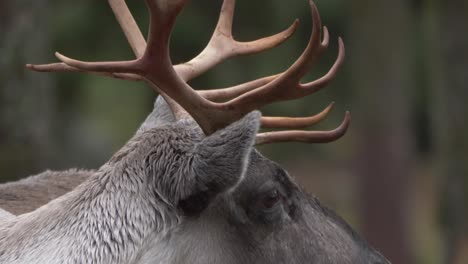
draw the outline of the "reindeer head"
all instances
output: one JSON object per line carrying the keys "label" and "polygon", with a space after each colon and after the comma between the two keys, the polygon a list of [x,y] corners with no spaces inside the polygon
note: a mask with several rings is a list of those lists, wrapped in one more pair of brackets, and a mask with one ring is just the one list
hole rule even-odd
{"label": "reindeer head", "polygon": [[[229,57],[263,51],[278,45],[291,36],[297,26],[297,22],[279,34],[251,42],[237,42],[232,36],[232,23],[235,0],[225,0],[217,27],[207,47],[197,56],[189,62],[173,66],[169,54],[169,39],[177,16],[188,0],[146,0],[151,17],[147,44],[123,0],[108,0],[137,58],[130,61],[108,62],[85,62],[72,59],[56,53],[61,63],[27,66],[36,71],[73,71],[94,73],[121,79],[145,81],[163,97],[155,105],[155,110],[128,144],[99,170],[116,190],[123,185],[144,197],[144,203],[155,212],[146,212],[164,223],[177,223],[163,227],[167,232],[156,239],[144,237],[139,254],[138,263],[379,263],[388,262],[358,237],[346,223],[312,197],[305,194],[282,168],[256,151],[253,145],[289,141],[298,141],[308,143],[323,143],[336,140],[346,132],[350,119],[348,111],[341,126],[331,131],[312,131],[300,130],[321,121],[331,111],[332,105],[317,115],[303,118],[273,117],[261,117],[257,109],[274,102],[294,99],[307,96],[321,89],[333,79],[344,58],[344,45],[340,38],[337,59],[326,75],[309,83],[301,83],[300,80],[328,47],[329,35],[326,27],[322,27],[316,6],[310,1],[314,27],[307,47],[297,61],[284,72],[225,89],[198,91],[189,86],[188,82]],[[257,133],[260,128],[277,128],[285,131]],[[164,221],[171,217],[176,221]],[[152,224],[158,226],[161,222]]]}

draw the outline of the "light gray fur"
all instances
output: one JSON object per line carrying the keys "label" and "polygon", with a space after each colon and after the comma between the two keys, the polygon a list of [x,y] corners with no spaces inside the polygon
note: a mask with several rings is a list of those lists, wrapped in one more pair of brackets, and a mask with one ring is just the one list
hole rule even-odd
{"label": "light gray fur", "polygon": [[[252,145],[258,126],[259,113],[254,112],[235,124],[206,138],[193,120],[176,121],[163,99],[157,99],[154,109],[132,139],[103,166],[97,171],[83,172],[83,183],[67,194],[30,213],[16,217],[3,213],[8,218],[0,223],[0,263],[160,263],[201,264],[212,263],[235,264],[255,263],[260,264],[274,263],[303,264],[353,263],[384,264],[389,262],[355,233],[347,223],[313,197],[306,194],[282,168],[253,149]],[[265,210],[262,206],[262,198],[272,185],[284,196],[273,210]],[[25,182],[30,185],[49,174],[60,175],[48,172],[31,178]],[[63,178],[74,177],[72,173],[62,173]],[[19,186],[11,183],[12,191]],[[31,199],[21,194],[23,201]],[[36,188],[43,189],[44,185],[38,184]],[[64,189],[71,190],[74,186],[70,185]]]}
{"label": "light gray fur", "polygon": [[[64,171],[54,171],[48,170],[39,174],[27,177],[18,181],[0,184],[0,208],[1,208],[15,215],[27,213],[32,211],[72,190],[91,176],[96,170],[71,169]],[[136,133],[138,135],[150,129],[166,124],[174,122],[175,118],[167,104],[162,97],[158,97],[155,101],[153,111],[148,116]]]}
{"label": "light gray fur", "polygon": [[30,212],[47,203],[61,196],[70,191],[80,184],[92,175],[95,172],[91,170],[83,170],[71,169],[64,171],[46,171],[37,175],[31,176],[21,180],[14,182],[5,183],[0,185],[0,208],[1,208],[13,214],[17,215]]}
{"label": "light gray fur", "polygon": [[14,219],[15,215],[12,214],[0,208],[0,224],[1,224],[3,220],[4,221]]}
{"label": "light gray fur", "polygon": [[151,129],[162,125],[171,123],[176,121],[176,120],[170,108],[164,99],[160,95],[155,99],[153,110],[148,116],[140,127],[136,133],[137,135]]}
{"label": "light gray fur", "polygon": [[[239,182],[247,164],[249,154],[252,149],[259,124],[260,112],[252,112],[239,121],[207,137],[192,120],[184,120],[155,127],[147,127],[141,131],[92,176],[72,191],[34,211],[3,222],[0,228],[0,263],[139,263],[149,249],[148,245],[156,245],[161,243],[166,235],[183,221],[184,216],[178,208],[178,202],[193,194],[204,191],[209,187],[214,196],[226,190]],[[153,258],[152,263],[161,263]]]}

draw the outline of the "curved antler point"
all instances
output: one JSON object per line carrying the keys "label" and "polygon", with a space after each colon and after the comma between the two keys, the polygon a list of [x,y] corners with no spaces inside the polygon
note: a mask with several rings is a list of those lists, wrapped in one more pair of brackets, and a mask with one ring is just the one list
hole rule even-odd
{"label": "curved antler point", "polygon": [[69,58],[58,52],[55,52],[54,54],[57,59],[59,59],[59,60],[64,62],[64,60],[68,60]]}
{"label": "curved antler point", "polygon": [[[299,19],[295,19],[293,23],[285,30],[283,31],[285,34],[285,39],[289,38],[291,36],[295,33],[297,29],[300,24],[300,20]],[[281,34],[280,32],[279,34]]]}
{"label": "curved antler point", "polygon": [[346,111],[345,113],[345,117],[342,125],[346,126],[345,127],[345,129],[347,129],[349,125],[351,120],[351,116],[350,111]]}
{"label": "curved antler point", "polygon": [[340,35],[338,38],[338,42],[341,49],[342,47],[344,50],[344,42],[342,37]]}
{"label": "curved antler point", "polygon": [[293,26],[297,27],[300,23],[300,19],[298,18],[296,18],[293,23]]}
{"label": "curved antler point", "polygon": [[338,39],[338,56],[337,61],[341,64],[344,60],[346,52],[345,51],[345,47],[343,39],[340,36]]}
{"label": "curved antler point", "polygon": [[325,50],[328,47],[329,43],[330,36],[329,33],[327,26],[323,26],[322,34],[323,38],[321,45]]}
{"label": "curved antler point", "polygon": [[313,16],[314,17],[316,17],[320,19],[320,15],[317,7],[314,1],[313,0],[309,0],[309,4],[312,10]]}

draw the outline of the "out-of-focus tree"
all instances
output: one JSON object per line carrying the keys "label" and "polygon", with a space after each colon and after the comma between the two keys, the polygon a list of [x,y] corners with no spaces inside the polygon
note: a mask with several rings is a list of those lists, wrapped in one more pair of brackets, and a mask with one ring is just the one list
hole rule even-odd
{"label": "out-of-focus tree", "polygon": [[425,56],[428,67],[433,98],[430,110],[428,110],[433,118],[435,146],[436,153],[435,157],[437,170],[442,188],[442,207],[441,216],[444,233],[444,250],[443,263],[452,264],[466,263],[467,254],[468,224],[468,130],[468,36],[467,32],[468,18],[468,2],[464,0],[449,0],[445,1],[427,0],[425,5],[426,17],[426,41],[428,45]]}
{"label": "out-of-focus tree", "polygon": [[53,147],[50,141],[52,127],[51,122],[54,109],[54,98],[53,87],[49,77],[44,75],[29,75],[25,74],[24,62],[26,58],[33,60],[43,60],[49,38],[46,21],[37,18],[49,16],[47,0],[27,1],[20,0],[18,1],[0,1],[0,128],[0,162],[1,180],[11,180],[19,178],[34,172],[46,162],[52,152]]}
{"label": "out-of-focus tree", "polygon": [[378,249],[394,263],[405,264],[412,263],[408,234],[407,203],[412,163],[413,148],[411,139],[409,106],[412,83],[411,68],[411,41],[412,17],[408,1],[402,0],[389,1],[383,0],[368,1],[357,0],[348,3],[351,14],[350,33],[347,39],[349,64],[353,65],[350,74],[356,96],[355,107],[353,114],[357,153],[356,172],[361,178],[361,191],[362,229],[365,237]]}

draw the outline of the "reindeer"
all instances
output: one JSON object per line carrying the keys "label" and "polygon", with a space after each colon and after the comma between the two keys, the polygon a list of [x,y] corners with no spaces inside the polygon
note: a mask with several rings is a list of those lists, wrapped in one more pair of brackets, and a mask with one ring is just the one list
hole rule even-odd
{"label": "reindeer", "polygon": [[51,201],[67,193],[83,182],[96,172],[93,170],[83,170],[71,169],[64,171],[46,171],[36,175],[14,182],[5,183],[0,185],[0,208],[5,210],[15,215],[23,214],[30,212]]}
{"label": "reindeer", "polygon": [[[255,145],[288,141],[322,143],[334,141],[345,134],[350,120],[349,112],[339,127],[330,131],[312,131],[298,130],[317,123],[327,115],[331,106],[318,115],[306,118],[262,117],[258,109],[273,102],[304,97],[324,87],[335,75],[344,58],[344,45],[340,38],[338,58],[328,73],[318,80],[305,84],[300,83],[300,79],[328,46],[329,38],[327,29],[322,27],[316,6],[310,1],[314,26],[308,46],[296,62],[283,73],[220,90],[198,91],[191,88],[187,82],[229,57],[262,51],[280,44],[294,32],[298,21],[286,30],[273,36],[247,43],[235,41],[231,34],[234,0],[225,0],[217,27],[207,47],[196,57],[187,63],[173,66],[169,56],[168,44],[175,19],[188,0],[146,0],[150,14],[150,26],[148,44],[143,38],[126,5],[124,0],[108,0],[137,58],[131,61],[115,62],[81,62],[56,53],[61,63],[27,66],[36,71],[71,71],[95,73],[117,78],[145,81],[162,96],[157,99],[153,111],[132,138],[105,164],[95,171],[86,172],[82,183],[72,190],[35,210],[16,216],[4,213],[0,223],[0,263],[247,263],[390,263],[364,241],[339,217],[301,189],[284,169],[255,150]],[[285,129],[281,131],[258,133],[261,127]],[[29,180],[36,181],[51,174],[47,173]],[[71,177],[74,173],[67,172],[63,177]]]}

